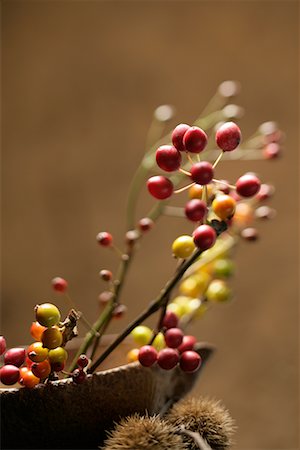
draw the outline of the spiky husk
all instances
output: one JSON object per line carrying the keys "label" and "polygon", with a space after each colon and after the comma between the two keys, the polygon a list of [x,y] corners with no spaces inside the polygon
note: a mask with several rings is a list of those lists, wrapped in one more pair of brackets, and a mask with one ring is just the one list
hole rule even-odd
{"label": "spiky husk", "polygon": [[185,450],[188,448],[174,426],[157,416],[152,417],[135,415],[123,419],[110,434],[108,439],[106,441],[103,450],[123,450],[128,449],[135,450]]}
{"label": "spiky husk", "polygon": [[[166,418],[173,426],[184,426],[188,431],[198,432],[213,450],[224,450],[229,448],[232,444],[232,439],[235,429],[234,421],[225,407],[220,402],[213,399],[205,398],[189,398],[181,401],[173,406]],[[195,450],[198,448],[194,441],[186,435],[184,439],[188,444],[188,449]]]}

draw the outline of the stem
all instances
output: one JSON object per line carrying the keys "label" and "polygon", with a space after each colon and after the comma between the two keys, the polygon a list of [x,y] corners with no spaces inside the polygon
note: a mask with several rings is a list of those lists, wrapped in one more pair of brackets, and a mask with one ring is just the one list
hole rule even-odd
{"label": "stem", "polygon": [[89,370],[89,373],[93,373],[98,367],[110,354],[130,333],[135,327],[139,325],[143,322],[150,316],[164,306],[164,302],[166,298],[170,294],[172,290],[180,280],[185,272],[198,258],[201,254],[203,252],[199,249],[192,254],[190,258],[185,261],[178,269],[173,277],[165,286],[158,297],[153,301],[149,305],[147,309],[145,310],[130,324],[127,327],[104,352],[93,364]]}

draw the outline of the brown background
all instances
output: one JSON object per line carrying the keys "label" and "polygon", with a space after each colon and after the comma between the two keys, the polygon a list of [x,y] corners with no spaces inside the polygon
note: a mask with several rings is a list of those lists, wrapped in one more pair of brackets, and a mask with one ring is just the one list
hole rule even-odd
{"label": "brown background", "polygon": [[[229,2],[137,1],[11,1],[2,1],[3,172],[2,269],[2,328],[10,346],[30,341],[28,327],[33,317],[32,307],[38,302],[50,300],[67,310],[61,298],[53,296],[50,285],[53,276],[60,275],[69,279],[71,295],[91,321],[97,313],[97,295],[103,287],[97,275],[101,267],[116,268],[116,261],[111,252],[101,250],[95,243],[95,234],[101,230],[110,230],[121,245],[123,240],[126,191],[132,175],[144,151],[145,138],[154,108],[163,103],[175,104],[178,113],[174,123],[193,121],[223,79],[241,80],[243,89],[238,102],[248,110],[241,122],[244,135],[251,134],[261,122],[272,119],[277,121],[287,134],[284,157],[274,162],[224,163],[222,177],[234,179],[247,170],[257,171],[263,179],[276,184],[277,192],[272,205],[279,211],[275,221],[260,225],[262,240],[255,245],[241,244],[237,256],[238,271],[234,281],[235,299],[230,305],[216,307],[190,330],[201,339],[215,343],[218,350],[196,390],[222,399],[238,422],[237,449],[298,449],[298,270],[298,108],[298,1]],[[186,222],[169,218],[163,220],[146,238],[128,279],[123,299],[130,306],[125,321],[114,324],[110,331],[117,331],[155,295],[173,271],[174,263],[170,256],[170,243],[179,233],[188,231]],[[144,191],[140,214],[145,214],[152,202]]]}

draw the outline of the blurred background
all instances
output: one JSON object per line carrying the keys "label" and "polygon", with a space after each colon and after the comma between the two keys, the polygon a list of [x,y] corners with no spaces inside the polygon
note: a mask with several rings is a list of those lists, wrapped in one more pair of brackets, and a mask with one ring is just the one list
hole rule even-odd
{"label": "blurred background", "polygon": [[[97,298],[104,286],[98,275],[100,268],[116,269],[116,255],[96,245],[95,236],[101,230],[111,231],[120,247],[124,241],[126,193],[133,174],[144,153],[146,137],[154,109],[161,104],[170,104],[176,107],[176,116],[168,128],[182,122],[191,123],[197,117],[223,80],[232,79],[241,81],[242,91],[236,102],[247,110],[240,123],[244,137],[252,134],[262,121],[275,120],[287,135],[282,158],[272,161],[223,162],[222,177],[234,180],[245,171],[256,171],[263,180],[276,185],[276,194],[270,205],[278,210],[275,220],[259,225],[261,240],[255,244],[241,243],[236,254],[237,272],[232,284],[235,294],[234,301],[214,308],[190,329],[199,339],[216,344],[217,351],[198,384],[194,393],[206,394],[223,400],[238,423],[236,448],[244,450],[298,450],[299,396],[298,234],[299,200],[298,81],[299,77],[298,16],[299,3],[295,1],[236,2],[176,1],[141,2],[131,1],[10,1],[2,1],[2,127],[3,131],[2,176],[2,329],[10,347],[30,342],[29,327],[33,318],[33,305],[46,301],[55,302],[65,314],[68,309],[62,298],[52,293],[50,280],[55,276],[64,276],[69,282],[71,296],[91,322],[96,318],[99,310]],[[145,238],[131,269],[122,297],[129,309],[125,318],[114,322],[109,331],[117,332],[153,298],[172,274],[176,263],[171,257],[170,244],[181,233],[190,232],[193,227],[180,219],[164,218]],[[141,197],[140,215],[144,215],[153,203],[145,189]]]}

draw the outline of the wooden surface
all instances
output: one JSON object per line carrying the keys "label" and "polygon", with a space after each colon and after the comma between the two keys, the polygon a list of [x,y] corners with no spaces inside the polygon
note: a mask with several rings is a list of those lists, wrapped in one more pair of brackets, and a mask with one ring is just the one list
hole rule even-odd
{"label": "wooden surface", "polygon": [[[2,168],[2,330],[11,346],[30,341],[29,330],[35,303],[51,300],[68,312],[62,299],[52,293],[49,280],[58,275],[66,277],[70,284],[70,294],[91,321],[98,314],[97,295],[103,287],[97,272],[104,267],[114,270],[117,263],[112,252],[102,250],[95,244],[95,235],[102,230],[111,230],[117,242],[122,246],[126,192],[132,175],[143,153],[145,138],[154,108],[163,103],[174,104],[178,112],[174,123],[193,121],[223,79],[240,79],[243,89],[239,101],[248,111],[241,123],[244,136],[250,135],[261,122],[273,119],[288,133],[283,158],[272,162],[225,163],[217,169],[221,177],[235,180],[242,172],[255,171],[266,181],[276,184],[276,195],[271,204],[279,211],[274,221],[260,224],[261,240],[256,244],[241,244],[236,256],[238,269],[233,283],[236,299],[229,305],[216,307],[190,330],[200,339],[214,343],[219,349],[195,393],[212,395],[223,400],[237,421],[239,428],[236,448],[240,450],[298,450],[299,399],[298,218],[299,193],[298,88],[298,1],[209,2],[63,1],[2,1],[2,127],[3,135]],[[119,330],[142,309],[144,304],[155,296],[174,269],[169,245],[179,233],[191,232],[191,226],[180,219],[166,218],[146,238],[134,263],[122,298],[130,308],[126,318],[113,324],[112,332]],[[139,214],[144,215],[153,201],[144,190]]]}

